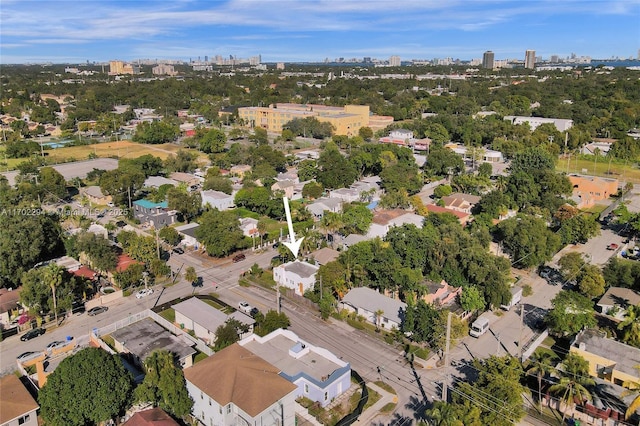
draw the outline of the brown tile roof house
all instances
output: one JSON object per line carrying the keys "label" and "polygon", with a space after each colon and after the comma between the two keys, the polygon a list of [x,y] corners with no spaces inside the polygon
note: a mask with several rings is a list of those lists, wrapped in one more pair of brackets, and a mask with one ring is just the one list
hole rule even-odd
{"label": "brown tile roof house", "polygon": [[135,413],[129,420],[124,423],[124,426],[179,426],[179,424],[164,411],[157,407]]}
{"label": "brown tile roof house", "polygon": [[464,225],[468,222],[470,218],[470,214],[438,206],[434,204],[426,204],[425,207],[430,213],[448,213],[452,214],[457,217],[459,222]]}
{"label": "brown tile roof house", "polygon": [[0,378],[0,425],[14,425],[38,426],[36,410],[40,407],[17,376],[13,374],[10,374]]}
{"label": "brown tile roof house", "polygon": [[335,250],[328,247],[324,247],[311,253],[310,255],[315,261],[316,265],[321,266],[319,265],[324,265],[337,259],[339,255],[339,252]]}
{"label": "brown tile roof house", "polygon": [[608,311],[616,306],[620,308],[621,310],[620,314],[623,315],[625,310],[630,306],[640,305],[640,293],[628,288],[616,287],[610,287],[597,303],[597,305],[603,314],[608,314]]}
{"label": "brown tile roof house", "polygon": [[192,367],[184,370],[186,380],[208,396],[222,406],[232,403],[250,416],[255,417],[284,397],[296,391],[297,386],[280,376],[280,370],[261,358],[236,343],[199,362]]}
{"label": "brown tile roof house", "polygon": [[469,194],[459,193],[454,193],[448,196],[442,197],[442,199],[445,208],[467,213],[471,213],[471,209],[480,201],[481,197]]}

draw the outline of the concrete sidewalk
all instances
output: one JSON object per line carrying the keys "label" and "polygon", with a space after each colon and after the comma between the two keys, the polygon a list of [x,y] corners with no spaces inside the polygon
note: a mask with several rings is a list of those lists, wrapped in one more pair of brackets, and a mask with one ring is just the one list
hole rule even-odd
{"label": "concrete sidewalk", "polygon": [[380,411],[383,407],[389,403],[396,403],[397,405],[398,400],[397,395],[392,394],[383,389],[371,382],[369,382],[365,385],[381,395],[381,398],[374,404],[361,413],[357,421],[354,422],[353,425],[369,425],[373,423],[374,418],[381,414]]}

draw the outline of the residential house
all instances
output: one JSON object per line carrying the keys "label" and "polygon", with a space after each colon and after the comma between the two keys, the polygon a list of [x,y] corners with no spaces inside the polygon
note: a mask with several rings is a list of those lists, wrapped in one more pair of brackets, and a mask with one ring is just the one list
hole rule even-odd
{"label": "residential house", "polygon": [[259,233],[257,225],[259,221],[253,218],[240,218],[239,220],[240,224],[240,228],[245,236],[252,237],[259,237]]}
{"label": "residential house", "polygon": [[297,386],[296,397],[304,397],[308,398],[324,407],[349,389],[350,385],[351,368],[349,363],[344,361],[326,349],[315,346],[301,339],[294,333],[288,330],[278,329],[262,337],[253,335],[238,342],[238,344],[271,364],[280,370],[279,375]]}
{"label": "residential house", "polygon": [[413,131],[405,129],[396,129],[391,131],[389,135],[378,139],[380,143],[392,144],[412,148],[415,150],[424,151],[428,151],[430,145],[432,140],[428,138],[419,139],[415,139]]}
{"label": "residential house", "polygon": [[[589,199],[593,200],[590,204],[596,201],[605,200],[612,196],[617,194],[619,185],[618,179],[612,178],[603,178],[594,176],[572,175],[567,175],[573,187],[573,196],[578,197],[587,204],[589,204]],[[585,208],[583,207],[577,206],[580,208]]]}
{"label": "residential house", "polygon": [[223,192],[212,190],[201,191],[202,206],[204,207],[208,205],[213,209],[224,210],[228,210],[235,207],[234,200],[234,196],[227,194]]}
{"label": "residential house", "polygon": [[283,193],[283,195],[292,200],[294,196],[295,182],[291,180],[282,180],[280,181],[276,181],[271,187],[272,192],[276,192],[279,191]]}
{"label": "residential house", "polygon": [[456,210],[443,207],[433,204],[426,204],[425,207],[430,213],[434,213],[441,214],[448,213],[456,216],[461,225],[465,225],[469,222],[471,218],[471,214]]}
{"label": "residential house", "polygon": [[236,165],[231,167],[230,172],[231,175],[236,176],[240,178],[243,178],[246,174],[251,172],[252,168],[250,165]]}
{"label": "residential house", "polygon": [[548,118],[539,117],[517,116],[504,116],[504,120],[510,121],[513,124],[517,125],[526,123],[530,126],[530,130],[533,132],[537,127],[543,124],[552,124],[556,127],[558,131],[563,132],[568,130],[573,126],[573,121],[568,119]]}
{"label": "residential house", "polygon": [[108,239],[108,230],[103,226],[99,224],[95,223],[93,224],[92,224],[88,227],[86,232],[94,234],[105,239]]}
{"label": "residential house", "polygon": [[243,338],[252,334],[256,320],[241,312],[235,312],[229,315],[226,314],[194,296],[188,299],[173,306],[175,313],[175,322],[185,329],[194,331],[195,336],[206,342],[209,345],[214,345],[216,338],[216,332],[218,327],[222,326],[230,319],[235,319],[247,327],[247,332],[239,336]]}
{"label": "residential house", "polygon": [[358,287],[352,289],[347,293],[339,304],[340,308],[357,314],[364,317],[365,320],[386,330],[400,329],[406,310],[407,305],[401,301],[383,295],[374,290],[367,287]]}
{"label": "residential house", "polygon": [[451,143],[444,146],[449,149],[450,149],[463,158],[463,160],[472,161],[491,163],[500,163],[504,162],[504,157],[501,152],[483,148],[476,148],[469,150],[467,146],[459,144]]}
{"label": "residential house", "polygon": [[333,249],[328,247],[324,247],[311,253],[309,258],[312,259],[316,266],[321,266],[333,261],[337,259],[339,255],[339,252]]}
{"label": "residential house", "polygon": [[97,272],[84,265],[81,266],[81,267],[71,272],[74,276],[92,281],[96,279],[98,275]]}
{"label": "residential house", "polygon": [[10,323],[12,319],[12,314],[17,313],[21,305],[19,303],[20,294],[22,287],[16,289],[6,288],[0,288],[0,332],[2,327],[2,326],[7,327]]}
{"label": "residential house", "polygon": [[426,303],[433,304],[437,306],[443,306],[454,302],[458,296],[462,293],[462,287],[451,287],[444,279],[440,283],[430,282],[425,283],[426,291],[422,298]]}
{"label": "residential house", "polygon": [[188,341],[171,333],[150,318],[146,318],[114,331],[111,333],[116,351],[120,353],[130,353],[137,367],[142,367],[144,362],[151,353],[156,350],[165,350],[173,353],[182,368],[187,368],[193,365],[193,356],[197,352]]}
{"label": "residential house", "polygon": [[338,213],[342,211],[342,200],[333,198],[320,198],[307,206],[307,210],[313,215],[315,221],[320,221],[326,212],[331,212]]}
{"label": "residential house", "polygon": [[284,172],[278,174],[275,179],[277,181],[283,181],[287,180],[291,181],[295,184],[301,183],[300,182],[298,174],[298,171],[295,167]]}
{"label": "residential house", "polygon": [[39,406],[20,379],[14,374],[8,374],[0,378],[0,426],[38,426],[37,412]]}
{"label": "residential house", "polygon": [[606,139],[602,140],[595,140],[592,142],[585,145],[580,149],[580,153],[584,155],[594,155],[597,153],[600,155],[607,155],[612,146],[616,141],[615,139]]}
{"label": "residential house", "polygon": [[177,211],[168,209],[168,202],[164,201],[160,203],[155,203],[145,199],[133,201],[133,209],[134,217],[142,223],[158,229],[172,224],[176,222]]}
{"label": "residential house", "polygon": [[192,222],[192,223],[187,224],[175,227],[175,230],[182,236],[182,240],[180,244],[187,247],[192,247],[197,248],[199,244],[195,234],[200,225],[197,223]]}
{"label": "residential house", "polygon": [[252,352],[236,343],[199,362],[192,367],[185,369],[184,373],[188,392],[194,402],[192,413],[203,425],[229,426],[246,425],[275,426],[292,426],[296,425],[295,412],[295,402],[297,386],[280,376],[280,370]]}
{"label": "residential house", "polygon": [[148,188],[153,188],[157,189],[164,185],[171,185],[175,187],[179,185],[178,181],[160,176],[149,176],[144,182],[143,187]]}
{"label": "residential house", "polygon": [[159,407],[156,407],[137,412],[126,421],[122,426],[180,426],[177,422],[163,410]]}
{"label": "residential house", "polygon": [[[597,303],[600,312],[606,315],[612,315],[618,318],[623,318],[627,308],[630,306],[640,305],[640,293],[629,288],[615,287],[610,287]],[[613,312],[609,312],[615,309],[619,311],[615,316]]]}
{"label": "residential house", "polygon": [[636,368],[640,361],[640,349],[631,346],[607,337],[605,333],[595,329],[585,329],[578,333],[571,343],[570,348],[570,352],[580,355],[589,362],[589,375],[602,379],[620,386],[622,386],[625,381],[640,382],[640,371]]}
{"label": "residential house", "polygon": [[178,172],[170,173],[170,179],[175,181],[179,184],[184,184],[187,188],[191,188],[200,185],[203,180],[193,174],[189,173]]}
{"label": "residential house", "polygon": [[98,186],[89,186],[85,187],[81,187],[79,190],[80,195],[86,198],[90,203],[100,205],[106,205],[112,201],[112,197],[109,195],[104,195],[100,187]]}
{"label": "residential house", "polygon": [[471,211],[475,205],[479,203],[481,197],[475,195],[460,193],[454,193],[448,196],[442,197],[442,200],[445,208],[465,213],[471,214]]}
{"label": "residential house", "polygon": [[378,237],[384,238],[392,227],[401,226],[407,224],[413,224],[418,228],[422,228],[424,220],[424,217],[408,211],[400,209],[395,209],[391,210],[380,210],[375,212],[370,227],[366,236],[370,239]]}
{"label": "residential house", "polygon": [[298,295],[303,296],[306,291],[314,288],[316,278],[316,274],[319,269],[318,266],[296,260],[295,261],[280,265],[273,268],[273,279],[281,286],[293,289]]}
{"label": "residential house", "polygon": [[365,236],[357,234],[350,234],[342,240],[342,247],[343,251],[360,242],[370,239]]}

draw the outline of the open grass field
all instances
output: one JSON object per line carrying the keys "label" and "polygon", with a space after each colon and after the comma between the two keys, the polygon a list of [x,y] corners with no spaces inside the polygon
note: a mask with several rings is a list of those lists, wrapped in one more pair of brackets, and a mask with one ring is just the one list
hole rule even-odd
{"label": "open grass field", "polygon": [[608,161],[607,157],[598,158],[598,160],[570,157],[569,159],[561,158],[557,164],[556,170],[560,172],[564,172],[581,174],[594,175],[602,177],[607,177],[616,178],[623,182],[629,181],[635,183],[640,183],[640,169],[635,165],[638,163],[632,162],[623,163],[616,161]]}
{"label": "open grass field", "polygon": [[[90,154],[100,157],[135,158],[148,154],[158,157],[164,160],[170,155],[175,154],[182,147],[172,144],[160,144],[156,145],[140,144],[129,141],[112,141],[83,146],[75,146],[44,150],[44,153],[49,163],[57,163],[68,162],[71,160],[79,161],[88,159]],[[7,159],[7,165],[10,171],[15,169],[19,163],[28,159],[26,158],[18,159]],[[207,158],[205,154],[199,153],[200,159],[206,162]],[[2,150],[0,150],[0,158],[3,158]]]}

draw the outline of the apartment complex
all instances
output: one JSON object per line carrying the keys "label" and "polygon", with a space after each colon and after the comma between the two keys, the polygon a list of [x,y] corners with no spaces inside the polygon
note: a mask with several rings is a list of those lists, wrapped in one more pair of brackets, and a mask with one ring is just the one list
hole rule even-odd
{"label": "apartment complex", "polygon": [[152,74],[155,75],[166,75],[173,76],[177,75],[177,71],[176,73],[174,66],[169,64],[158,64],[158,65],[152,68]]}
{"label": "apartment complex", "polygon": [[535,55],[535,50],[526,50],[525,55],[525,62],[524,67],[527,69],[534,69],[536,60]]}
{"label": "apartment complex", "polygon": [[338,135],[355,136],[361,127],[369,126],[369,106],[355,105],[347,105],[343,107],[337,107],[313,104],[280,103],[267,107],[244,107],[238,109],[239,118],[243,120],[250,127],[261,127],[271,132],[281,132],[285,124],[294,119],[303,119],[309,117],[313,117],[322,122],[328,122],[334,126],[334,134]]}
{"label": "apartment complex", "polygon": [[494,61],[495,57],[494,52],[490,51],[486,51],[483,55],[482,66],[483,68],[488,69],[493,69],[494,67]]}
{"label": "apartment complex", "polygon": [[109,61],[109,75],[120,75],[129,74],[131,75],[139,73],[138,67],[131,64],[126,64],[122,61],[117,60]]}

